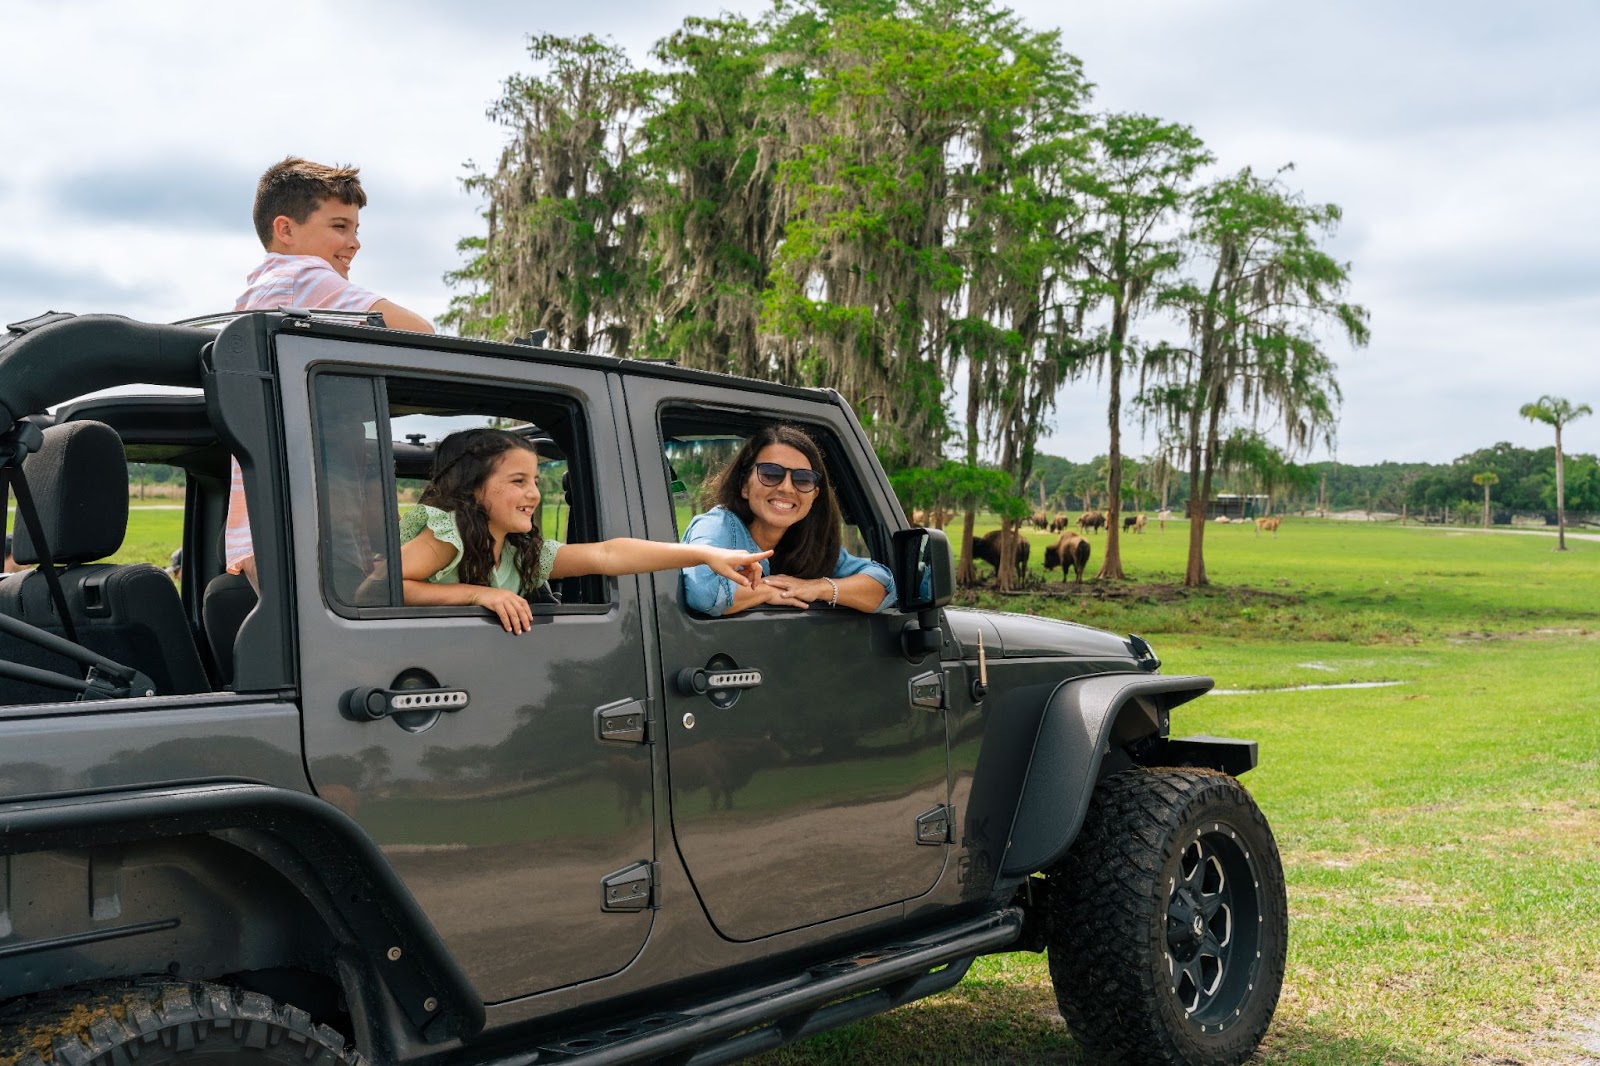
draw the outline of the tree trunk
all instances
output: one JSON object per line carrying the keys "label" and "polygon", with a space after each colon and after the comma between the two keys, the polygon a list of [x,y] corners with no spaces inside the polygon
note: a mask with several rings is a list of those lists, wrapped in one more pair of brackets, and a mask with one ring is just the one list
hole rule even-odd
{"label": "tree trunk", "polygon": [[1556,487],[1558,522],[1558,551],[1567,551],[1564,535],[1565,530],[1564,507],[1564,461],[1560,425],[1557,423],[1555,436],[1556,440],[1555,456],[1556,462]]}
{"label": "tree trunk", "polygon": [[1108,419],[1109,437],[1106,521],[1107,537],[1102,564],[1096,580],[1122,580],[1125,576],[1120,555],[1120,527],[1122,484],[1122,458],[1120,448],[1120,426],[1121,380],[1123,345],[1127,330],[1128,309],[1119,292],[1113,311],[1112,328],[1107,359],[1109,390]]}
{"label": "tree trunk", "polygon": [[958,584],[964,587],[971,587],[977,584],[973,560],[973,551],[975,520],[975,511],[971,508],[964,514],[960,550],[960,562],[957,578]]}
{"label": "tree trunk", "polygon": [[1206,583],[1203,553],[1203,540],[1206,528],[1205,513],[1205,497],[1201,489],[1201,477],[1202,459],[1198,444],[1201,411],[1197,409],[1191,413],[1190,482],[1190,492],[1187,504],[1189,519],[1189,531],[1188,552],[1184,582],[1185,587],[1200,587]]}
{"label": "tree trunk", "polygon": [[996,580],[996,586],[999,592],[1009,592],[1015,589],[1016,538],[1011,520],[1003,519],[1000,526],[1001,533]]}
{"label": "tree trunk", "polygon": [[[978,457],[980,406],[980,367],[976,359],[969,353],[968,360],[969,376],[967,390],[966,429],[966,461],[969,467],[976,467]],[[976,506],[969,506],[964,515],[961,548],[961,559],[957,575],[957,583],[963,587],[971,587],[977,584],[973,555],[973,546]]]}
{"label": "tree trunk", "polygon": [[[1223,402],[1221,397],[1210,398],[1204,451],[1196,449],[1194,462],[1200,463],[1198,482],[1200,486],[1193,514],[1189,558],[1184,584],[1189,587],[1199,587],[1208,584],[1203,552],[1203,538],[1206,525],[1204,508],[1211,497],[1216,456],[1219,445],[1219,426]],[[1203,453],[1203,463],[1199,459]]]}

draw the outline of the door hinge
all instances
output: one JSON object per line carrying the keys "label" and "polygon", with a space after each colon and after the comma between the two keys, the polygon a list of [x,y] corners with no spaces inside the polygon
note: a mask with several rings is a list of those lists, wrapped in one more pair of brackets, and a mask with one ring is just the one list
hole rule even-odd
{"label": "door hinge", "polygon": [[647,701],[640,699],[624,699],[596,708],[595,713],[597,739],[604,741],[643,744],[651,743],[653,739]]}
{"label": "door hinge", "polygon": [[945,707],[945,698],[944,675],[941,669],[917,675],[909,680],[911,705],[931,710],[937,710]]}
{"label": "door hinge", "polygon": [[660,907],[659,862],[650,861],[636,863],[602,878],[602,910],[610,912],[635,912],[647,909],[656,909]]}
{"label": "door hinge", "polygon": [[915,835],[917,845],[942,845],[953,841],[952,830],[954,822],[953,808],[948,805],[939,805],[917,817],[915,821]]}

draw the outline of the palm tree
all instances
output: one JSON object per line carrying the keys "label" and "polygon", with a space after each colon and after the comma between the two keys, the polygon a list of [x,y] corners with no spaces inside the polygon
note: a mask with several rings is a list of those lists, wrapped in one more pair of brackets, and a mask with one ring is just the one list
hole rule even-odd
{"label": "palm tree", "polygon": [[1499,482],[1498,475],[1490,470],[1473,475],[1472,480],[1474,484],[1481,485],[1484,490],[1484,497],[1482,517],[1482,526],[1485,530],[1490,528],[1491,521],[1490,498],[1490,488]]}
{"label": "palm tree", "polygon": [[1547,395],[1543,395],[1535,402],[1522,405],[1519,413],[1524,418],[1553,426],[1555,431],[1556,498],[1558,522],[1558,551],[1566,551],[1564,536],[1565,523],[1564,514],[1564,461],[1561,435],[1563,426],[1573,420],[1594,413],[1588,403],[1573,404],[1565,398]]}

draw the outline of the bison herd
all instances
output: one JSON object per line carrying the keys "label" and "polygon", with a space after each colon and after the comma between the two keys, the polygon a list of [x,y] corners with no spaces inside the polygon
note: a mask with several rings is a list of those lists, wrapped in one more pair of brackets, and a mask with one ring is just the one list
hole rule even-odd
{"label": "bison herd", "polygon": [[[1067,515],[1059,512],[1052,516],[1043,511],[1032,514],[1029,521],[1035,528],[1046,531],[1059,533],[1065,531],[1072,522]],[[1078,530],[1085,533],[1102,531],[1107,527],[1108,517],[1101,511],[1089,511],[1080,515],[1077,521]],[[1124,532],[1142,533],[1146,526],[1146,519],[1143,514],[1123,516],[1122,527]]]}
{"label": "bison herd", "polygon": [[[1029,520],[1036,528],[1058,534],[1056,542],[1045,547],[1043,567],[1048,572],[1061,566],[1063,583],[1071,571],[1080,585],[1092,553],[1091,543],[1083,534],[1106,530],[1109,519],[1105,512],[1089,511],[1078,516],[1076,533],[1068,528],[1071,523],[1067,515],[1058,512],[1052,516],[1044,512],[1034,513]],[[1004,535],[1015,539],[1014,560],[1016,582],[1024,582],[1031,551],[1029,540],[1019,531],[1006,534],[1001,530],[995,530],[973,540],[973,557],[999,570]],[[1146,526],[1146,515],[1122,515],[1122,531],[1129,533],[1144,533]],[[1264,531],[1276,536],[1282,519],[1277,516],[1254,519],[1257,535]],[[912,515],[914,524],[927,524],[919,519],[945,517],[941,515],[927,516],[918,510]],[[1249,518],[1234,521],[1250,522]],[[1229,521],[1219,517],[1218,522]]]}

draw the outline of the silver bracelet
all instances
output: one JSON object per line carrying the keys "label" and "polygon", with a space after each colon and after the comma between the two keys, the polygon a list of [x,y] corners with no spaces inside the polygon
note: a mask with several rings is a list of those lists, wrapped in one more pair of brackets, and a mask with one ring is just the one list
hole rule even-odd
{"label": "silver bracelet", "polygon": [[839,587],[836,581],[830,577],[824,577],[831,587],[832,591],[832,595],[829,604],[830,607],[837,607],[839,592]]}

